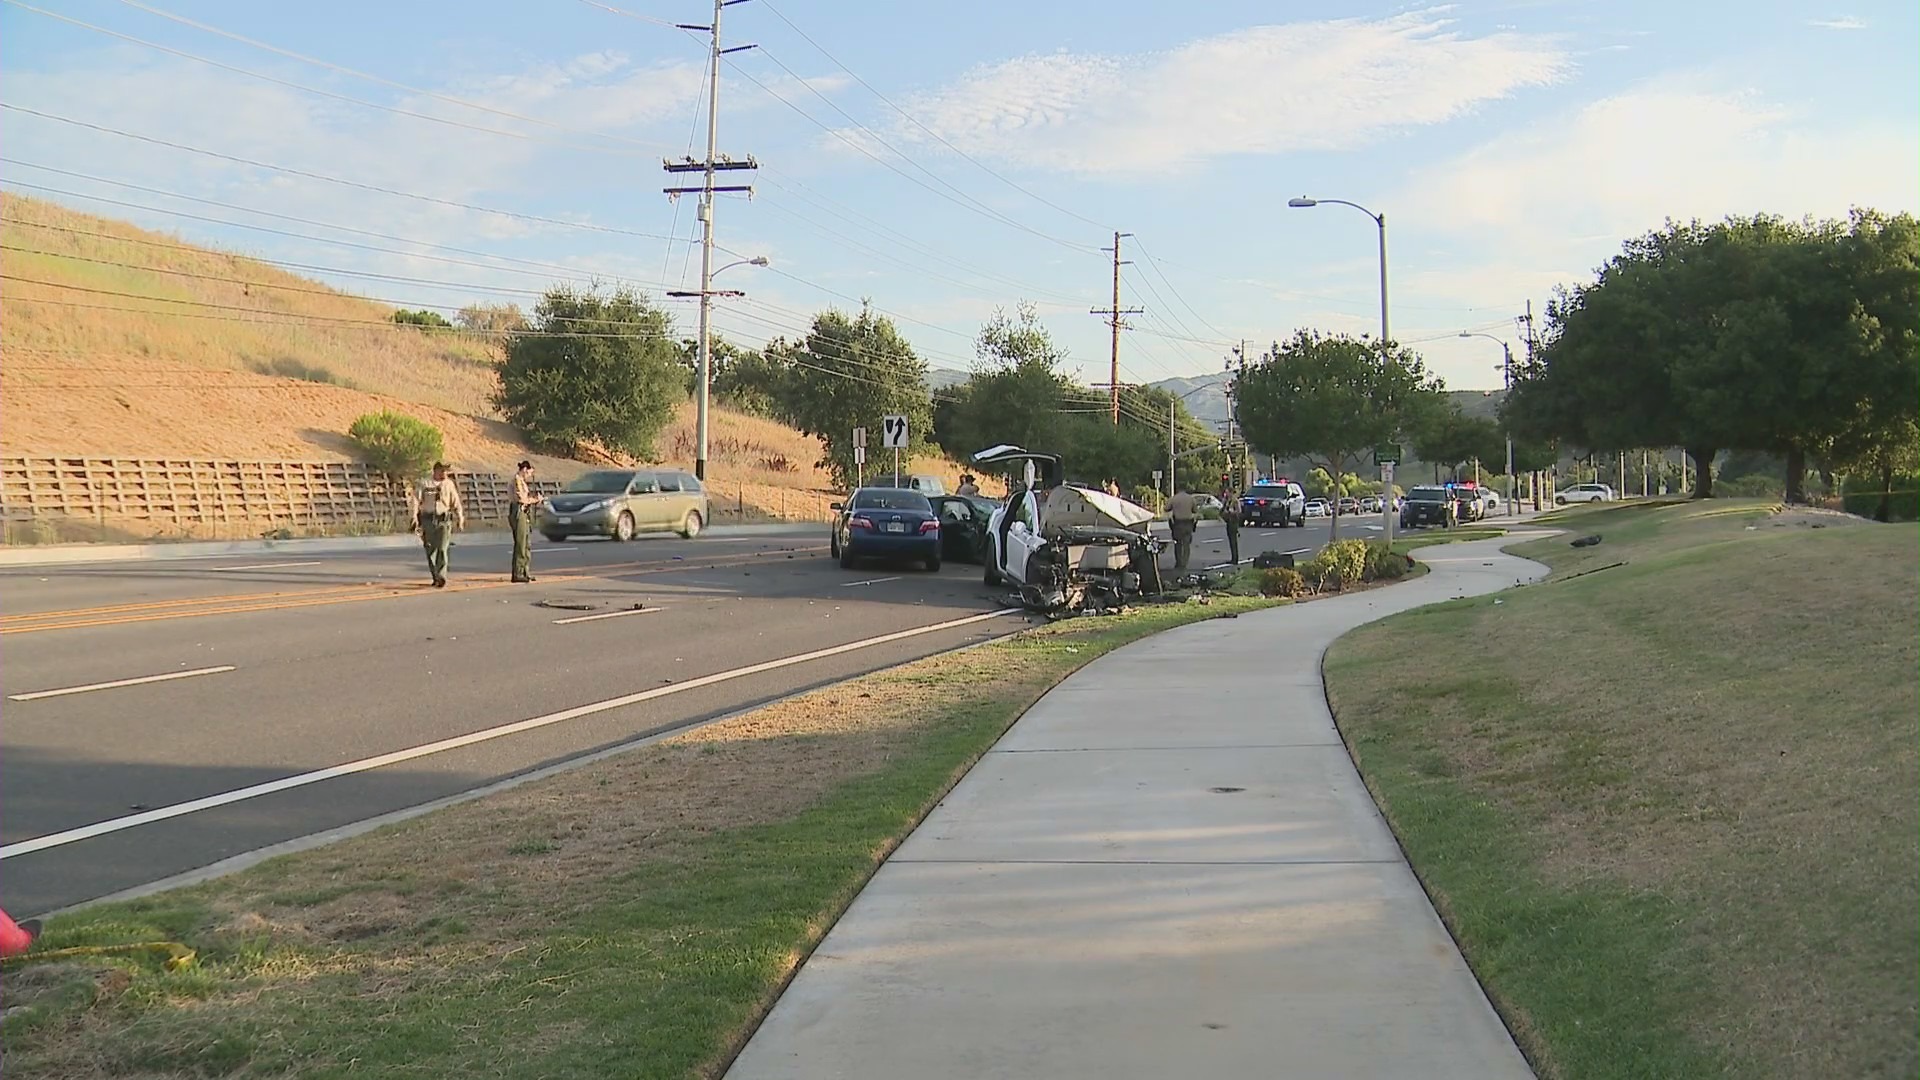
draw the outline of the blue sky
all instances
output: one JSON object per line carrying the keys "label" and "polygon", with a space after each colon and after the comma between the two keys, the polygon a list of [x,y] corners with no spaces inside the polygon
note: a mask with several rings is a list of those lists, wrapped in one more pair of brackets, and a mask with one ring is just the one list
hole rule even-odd
{"label": "blue sky", "polygon": [[[1144,307],[1122,345],[1125,381],[1218,371],[1230,340],[1272,341],[1301,326],[1357,332],[1378,329],[1374,225],[1348,207],[1286,208],[1290,195],[1351,199],[1388,215],[1394,337],[1414,344],[1454,389],[1497,386],[1497,345],[1455,336],[1463,328],[1513,338],[1512,315],[1588,274],[1628,236],[1674,218],[1760,211],[1837,217],[1854,204],[1913,211],[1920,198],[1920,17],[1912,3],[1535,0],[1450,5],[1086,2],[932,4],[843,0],[754,0],[726,10],[727,44],[759,44],[722,69],[720,151],[760,161],[754,199],[722,199],[717,237],[730,252],[770,257],[771,269],[735,268],[719,281],[749,294],[721,305],[717,326],[746,343],[800,332],[813,310],[870,297],[936,367],[967,367],[977,326],[996,308],[1031,299],[1086,378],[1105,378],[1108,331],[1087,308],[1107,305],[1110,231],[1129,231],[1123,303]],[[184,0],[37,0],[31,5],[124,37],[72,24],[9,0],[0,9],[0,102],[120,131],[404,193],[388,194],[157,145],[12,110],[0,113],[0,179],[31,195],[30,185],[142,204],[142,210],[58,194],[60,201],[262,257],[416,279],[405,283],[316,274],[365,295],[448,310],[475,299],[522,302],[558,276],[697,288],[692,201],[668,202],[660,157],[704,150],[704,40],[661,23],[709,21],[700,0],[425,0],[294,5]],[[313,235],[307,240],[183,217],[170,210]]]}

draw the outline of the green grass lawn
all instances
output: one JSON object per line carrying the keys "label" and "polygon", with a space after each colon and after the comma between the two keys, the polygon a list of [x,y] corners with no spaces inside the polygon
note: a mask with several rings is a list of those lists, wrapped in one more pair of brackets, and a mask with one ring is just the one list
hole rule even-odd
{"label": "green grass lawn", "polygon": [[[1554,568],[1548,583],[1415,611],[1360,629],[1334,645],[1325,662],[1330,698],[1357,763],[1470,963],[1543,1077],[1913,1077],[1920,1062],[1915,1001],[1920,1000],[1920,757],[1916,753],[1920,531],[1912,526],[1828,525],[1747,500],[1619,506],[1559,514],[1566,535],[1513,548]],[[1385,682],[1379,667],[1409,657],[1472,657]],[[1570,537],[1598,533],[1599,546],[1574,550]]]}
{"label": "green grass lawn", "polygon": [[1113,648],[1174,626],[1266,606],[1259,600],[1216,598],[1213,603],[1148,606],[1120,616],[1073,619],[816,691],[660,744],[192,888],[90,909],[51,922],[42,949],[173,939],[199,952],[192,969],[167,973],[156,958],[98,957],[10,966],[0,986],[8,1078],[301,1076],[595,1078],[717,1076],[794,970],[890,850],[1030,703],[1066,674]]}

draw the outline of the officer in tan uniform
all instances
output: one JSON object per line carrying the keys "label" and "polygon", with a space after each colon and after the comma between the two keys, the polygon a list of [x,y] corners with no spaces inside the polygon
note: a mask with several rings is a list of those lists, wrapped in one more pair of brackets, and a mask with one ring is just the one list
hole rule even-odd
{"label": "officer in tan uniform", "polygon": [[1187,570],[1193,541],[1198,522],[1198,509],[1196,497],[1187,486],[1182,485],[1166,504],[1170,532],[1175,545],[1175,574],[1181,574]]}
{"label": "officer in tan uniform", "polygon": [[409,510],[419,529],[434,588],[444,588],[447,583],[446,575],[452,532],[455,528],[464,528],[464,507],[456,484],[448,474],[448,466],[442,461],[433,465],[431,477],[409,487]]}
{"label": "officer in tan uniform", "polygon": [[531,574],[530,534],[533,517],[540,500],[532,487],[534,468],[530,461],[522,460],[513,479],[513,500],[509,508],[510,525],[513,539],[512,580],[517,583],[531,583],[534,579]]}

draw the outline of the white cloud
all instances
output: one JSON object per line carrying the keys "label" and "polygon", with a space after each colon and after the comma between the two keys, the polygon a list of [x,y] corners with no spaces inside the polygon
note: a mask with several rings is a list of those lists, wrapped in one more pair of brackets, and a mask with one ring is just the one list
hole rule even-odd
{"label": "white cloud", "polygon": [[1812,27],[1838,31],[1844,31],[1863,30],[1868,28],[1868,24],[1863,20],[1854,16],[1848,15],[1827,19],[1808,20],[1807,25]]}
{"label": "white cloud", "polygon": [[[1226,155],[1350,149],[1405,128],[1441,123],[1522,88],[1554,83],[1570,71],[1569,57],[1553,38],[1506,32],[1471,38],[1435,9],[1372,19],[1341,19],[1256,27],[1193,41],[1164,52],[1119,56],[1061,52],[1030,55],[975,68],[950,87],[911,98],[904,107],[941,136],[967,152],[1032,167],[1084,173],[1160,174]],[[925,133],[903,123],[895,128],[896,139],[927,142]]]}
{"label": "white cloud", "polygon": [[[1530,296],[1538,303],[1553,285],[1584,282],[1627,238],[1660,227],[1667,218],[1715,220],[1734,214],[1839,217],[1855,205],[1910,212],[1920,207],[1920,136],[1910,126],[1868,119],[1825,123],[1747,91],[1724,89],[1689,80],[1659,80],[1492,139],[1452,160],[1423,168],[1383,204],[1393,206],[1399,227],[1422,232],[1423,256],[1396,278],[1396,295],[1418,304],[1515,304]],[[1478,368],[1470,343],[1436,344],[1430,348],[1444,361],[1456,354]]]}

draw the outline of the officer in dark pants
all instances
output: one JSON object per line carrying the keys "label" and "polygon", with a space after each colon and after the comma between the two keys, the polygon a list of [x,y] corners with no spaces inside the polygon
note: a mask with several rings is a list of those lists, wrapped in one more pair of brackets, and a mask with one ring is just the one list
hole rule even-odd
{"label": "officer in dark pants", "polygon": [[513,483],[513,498],[509,508],[509,521],[513,543],[511,578],[514,583],[529,583],[534,580],[531,574],[530,535],[532,519],[540,502],[532,487],[534,468],[530,461],[524,460],[519,463]]}
{"label": "officer in dark pants", "polygon": [[1223,486],[1219,495],[1222,507],[1221,514],[1230,551],[1230,560],[1235,566],[1240,562],[1239,547],[1239,532],[1241,521],[1241,504],[1239,496],[1229,487]]}

